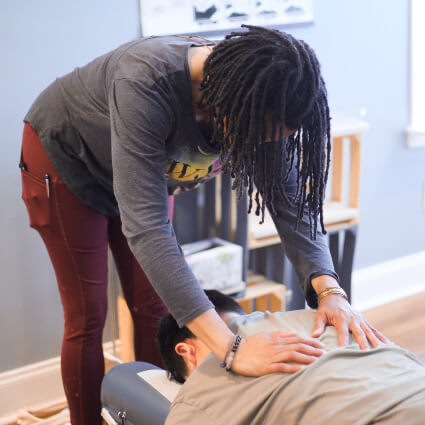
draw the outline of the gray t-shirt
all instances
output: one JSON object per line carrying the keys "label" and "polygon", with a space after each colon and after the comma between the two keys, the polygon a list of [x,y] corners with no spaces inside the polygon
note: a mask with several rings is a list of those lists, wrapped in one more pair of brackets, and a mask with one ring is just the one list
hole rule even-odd
{"label": "gray t-shirt", "polygon": [[[249,377],[227,372],[219,366],[219,360],[211,354],[190,376],[172,403],[166,425],[278,425],[282,424],[289,425],[365,425],[375,423],[390,425],[423,425],[425,421],[425,366],[410,352],[394,345],[389,345],[365,351],[359,349],[358,344],[352,344],[346,347],[338,347],[337,333],[335,327],[327,327],[320,340],[325,346],[325,354],[296,374],[275,373],[259,377]],[[284,313],[255,313],[237,318],[231,326],[239,335],[247,336],[262,332],[293,331],[304,337],[310,337],[313,329],[315,312],[309,309]]]}
{"label": "gray t-shirt", "polygon": [[[196,121],[193,109],[191,82],[187,57],[189,48],[196,42],[176,37],[152,37],[128,43],[57,80],[41,93],[24,119],[36,130],[56,171],[70,190],[85,204],[104,214],[112,216],[120,214],[124,232],[130,247],[155,289],[181,326],[212,307],[185,261],[168,217],[168,195],[191,189],[220,172],[221,166],[218,149],[206,141]],[[278,231],[302,284],[309,304],[314,307],[317,301],[310,283],[311,278],[324,273],[336,277],[324,236],[319,233],[315,241],[310,240],[308,223],[304,220],[295,232],[296,211],[276,195],[275,200],[277,214],[273,216]],[[285,187],[288,193],[294,193],[296,186],[295,176],[293,172]]]}

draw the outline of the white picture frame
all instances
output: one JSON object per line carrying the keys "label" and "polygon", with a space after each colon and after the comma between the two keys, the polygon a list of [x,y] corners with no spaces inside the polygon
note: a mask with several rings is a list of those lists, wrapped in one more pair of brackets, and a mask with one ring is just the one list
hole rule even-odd
{"label": "white picture frame", "polygon": [[214,31],[227,31],[239,28],[241,24],[248,24],[262,26],[271,26],[302,23],[313,21],[313,13],[312,0],[140,0],[140,11],[143,36],[178,34],[196,34]]}

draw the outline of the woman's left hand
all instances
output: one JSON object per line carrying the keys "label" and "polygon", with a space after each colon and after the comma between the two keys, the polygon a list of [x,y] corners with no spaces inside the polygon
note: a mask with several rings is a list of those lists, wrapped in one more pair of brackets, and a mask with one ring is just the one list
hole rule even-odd
{"label": "woman's left hand", "polygon": [[351,332],[356,343],[358,343],[361,349],[369,349],[368,342],[374,349],[379,346],[378,340],[388,345],[390,342],[384,335],[367,322],[361,313],[352,308],[345,298],[339,295],[331,294],[322,299],[317,310],[315,318],[315,324],[312,337],[319,337],[324,331],[327,325],[331,325],[335,327],[338,333],[338,342],[340,346],[346,346],[349,342],[349,333]]}

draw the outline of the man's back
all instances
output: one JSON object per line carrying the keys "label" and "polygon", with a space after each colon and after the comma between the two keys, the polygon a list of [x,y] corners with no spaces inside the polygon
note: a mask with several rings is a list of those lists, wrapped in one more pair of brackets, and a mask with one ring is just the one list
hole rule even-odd
{"label": "man's back", "polygon": [[[413,425],[425,425],[425,367],[409,352],[396,346],[383,346],[377,349],[362,351],[354,344],[344,347],[338,347],[336,329],[329,327],[319,340],[326,346],[326,353],[314,362],[295,374],[273,374],[260,377],[247,377],[227,372],[219,367],[219,360],[212,354],[194,371],[180,391],[172,406],[166,425],[184,424],[249,425],[289,424],[306,425],[332,424],[359,425],[373,423]],[[310,337],[314,323],[314,311],[301,310],[287,313],[257,313],[232,320],[233,330],[243,336],[272,331],[296,332],[301,336]]]}

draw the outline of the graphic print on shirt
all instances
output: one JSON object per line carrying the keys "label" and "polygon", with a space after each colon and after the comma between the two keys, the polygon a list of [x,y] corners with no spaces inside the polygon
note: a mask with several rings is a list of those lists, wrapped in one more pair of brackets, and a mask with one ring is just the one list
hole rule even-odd
{"label": "graphic print on shirt", "polygon": [[191,190],[199,186],[199,184],[215,176],[221,172],[222,163],[219,158],[219,155],[215,153],[211,154],[204,154],[198,146],[199,153],[189,148],[183,148],[178,154],[167,158],[167,163],[165,169],[169,193],[177,194],[184,191]]}

